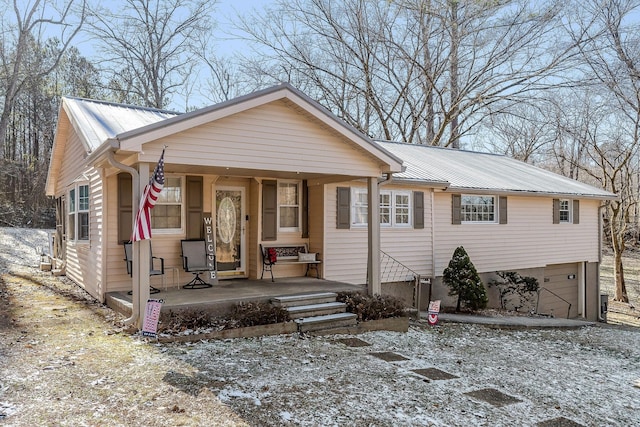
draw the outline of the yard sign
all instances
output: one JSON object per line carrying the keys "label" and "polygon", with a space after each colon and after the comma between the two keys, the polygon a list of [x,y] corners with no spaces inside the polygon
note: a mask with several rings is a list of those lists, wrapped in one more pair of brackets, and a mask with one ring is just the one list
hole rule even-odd
{"label": "yard sign", "polygon": [[161,299],[148,299],[147,301],[144,319],[143,324],[142,335],[149,337],[157,338],[157,329],[162,303],[165,301]]}

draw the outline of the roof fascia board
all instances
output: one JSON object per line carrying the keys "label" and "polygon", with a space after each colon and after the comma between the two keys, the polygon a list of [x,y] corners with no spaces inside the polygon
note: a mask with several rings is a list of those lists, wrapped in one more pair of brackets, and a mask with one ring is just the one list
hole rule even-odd
{"label": "roof fascia board", "polygon": [[450,187],[442,191],[448,193],[455,193],[501,195],[521,196],[526,197],[551,197],[555,198],[580,199],[609,200],[615,200],[619,198],[618,196],[612,193],[599,195],[600,194],[576,193],[564,193],[524,191],[514,191],[497,189],[479,188]]}

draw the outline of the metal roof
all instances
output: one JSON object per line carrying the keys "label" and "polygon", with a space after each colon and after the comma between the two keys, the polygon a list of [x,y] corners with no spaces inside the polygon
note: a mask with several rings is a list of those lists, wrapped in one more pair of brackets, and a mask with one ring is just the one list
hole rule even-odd
{"label": "metal roof", "polygon": [[404,172],[394,174],[394,179],[413,181],[427,181],[431,183],[448,183],[448,188],[454,190],[506,192],[511,193],[537,193],[541,195],[576,196],[601,199],[612,199],[616,197],[613,193],[598,188],[505,156],[493,154],[413,144],[382,141],[375,141],[383,148],[402,159],[406,168]]}
{"label": "metal roof", "polygon": [[149,125],[179,115],[179,113],[156,109],[78,98],[63,97],[64,106],[77,129],[83,136],[91,151],[95,150],[107,140],[119,134]]}

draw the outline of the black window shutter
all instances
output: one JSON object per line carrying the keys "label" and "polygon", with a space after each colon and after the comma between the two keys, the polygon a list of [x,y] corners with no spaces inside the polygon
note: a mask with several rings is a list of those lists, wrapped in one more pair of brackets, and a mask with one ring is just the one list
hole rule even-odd
{"label": "black window shutter", "polygon": [[307,180],[302,180],[302,201],[301,205],[302,209],[301,215],[302,214],[301,222],[302,230],[302,238],[309,238],[309,206],[308,193]]}
{"label": "black window shutter", "polygon": [[573,224],[579,224],[580,213],[579,200],[573,200],[573,213],[572,211],[573,219]]}
{"label": "black window shutter", "polygon": [[452,194],[452,224],[457,225],[457,224],[461,224],[461,195],[459,194]]}
{"label": "black window shutter", "polygon": [[132,176],[128,173],[120,173],[117,175],[118,205],[118,218],[117,231],[118,231],[117,240],[121,244],[130,240],[132,232],[132,224],[133,220],[132,211]]}
{"label": "black window shutter", "polygon": [[336,229],[350,229],[350,210],[351,206],[350,199],[351,192],[349,187],[337,187],[337,204]]}
{"label": "black window shutter", "polygon": [[264,180],[262,183],[262,241],[272,241],[277,240],[277,180]]}
{"label": "black window shutter", "polygon": [[506,196],[503,196],[499,197],[499,224],[507,224],[508,219],[507,212],[507,198]]}
{"label": "black window shutter", "polygon": [[553,199],[553,224],[559,224],[560,222],[560,200],[558,199]]}
{"label": "black window shutter", "polygon": [[424,192],[415,191],[413,194],[414,210],[413,214],[414,218],[414,229],[424,229]]}
{"label": "black window shutter", "polygon": [[186,176],[186,239],[200,239],[204,238],[203,231],[203,177],[199,176]]}

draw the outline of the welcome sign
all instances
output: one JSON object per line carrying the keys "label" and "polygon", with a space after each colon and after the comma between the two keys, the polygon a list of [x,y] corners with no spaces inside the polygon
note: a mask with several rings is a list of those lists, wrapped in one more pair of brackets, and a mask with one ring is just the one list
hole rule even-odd
{"label": "welcome sign", "polygon": [[206,263],[209,270],[209,283],[217,283],[216,249],[215,242],[215,236],[212,219],[211,213],[205,213],[203,216],[205,240],[206,252]]}

